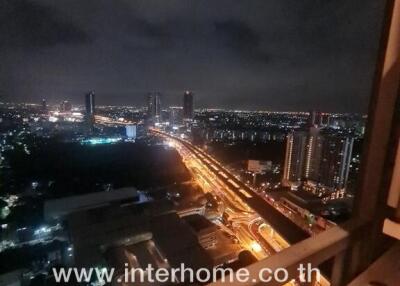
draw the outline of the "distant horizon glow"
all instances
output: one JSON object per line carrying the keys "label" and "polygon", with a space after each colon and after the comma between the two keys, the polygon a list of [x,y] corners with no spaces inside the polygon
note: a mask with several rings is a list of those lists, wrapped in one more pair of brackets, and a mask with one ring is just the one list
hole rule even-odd
{"label": "distant horizon glow", "polygon": [[211,1],[206,4],[192,0],[178,0],[170,3],[160,0],[75,1],[73,6],[70,0],[15,0],[2,3],[0,11],[0,25],[2,29],[0,79],[0,97],[4,100],[38,102],[45,98],[47,102],[56,103],[65,100],[82,105],[84,93],[93,90],[96,94],[96,103],[103,105],[144,105],[147,92],[161,92],[162,107],[181,104],[185,91],[193,92],[195,107],[210,108],[261,110],[322,110],[328,112],[352,112],[363,113],[367,111],[372,80],[375,68],[385,1],[366,0],[342,1],[319,1],[315,2],[282,0],[256,1]]}
{"label": "distant horizon glow", "polygon": [[[255,110],[246,109],[220,108],[195,107],[194,112],[221,112],[244,113],[252,113],[283,114],[304,115],[308,115],[310,111],[312,111],[315,109],[301,110],[271,110],[253,109]],[[138,105],[122,105],[96,105],[96,108],[100,109],[113,108],[117,108],[136,109],[136,111],[148,109],[144,103],[142,106]],[[26,102],[13,102],[0,102],[0,105],[23,105],[39,107],[42,105],[38,103]],[[332,115],[339,114],[358,114],[367,117],[367,112],[342,112],[336,111],[329,112],[321,110],[315,110],[320,111],[324,114],[328,114]],[[164,106],[161,111],[167,111],[171,108],[180,108],[180,106],[173,105],[169,106]],[[73,108],[78,111],[85,108],[84,104],[76,104]],[[83,116],[82,112],[72,112],[72,116]],[[59,104],[48,104],[48,107],[58,108]],[[56,110],[55,113],[59,113]]]}

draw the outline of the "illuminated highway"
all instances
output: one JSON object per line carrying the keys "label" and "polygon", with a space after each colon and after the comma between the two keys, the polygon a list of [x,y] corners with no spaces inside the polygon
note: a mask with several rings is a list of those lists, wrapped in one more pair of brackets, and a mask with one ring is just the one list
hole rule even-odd
{"label": "illuminated highway", "polygon": [[150,129],[154,133],[174,141],[177,147],[180,146],[184,147],[188,151],[183,154],[184,161],[188,152],[192,154],[191,156],[199,162],[196,166],[202,166],[199,168],[207,173],[202,177],[212,178],[221,184],[225,186],[224,193],[234,194],[237,202],[240,199],[242,205],[245,204],[249,210],[250,209],[258,213],[263,218],[282,236],[291,244],[298,242],[310,236],[310,234],[297,225],[273,206],[268,203],[267,204],[265,199],[261,197],[250,188],[233,175],[215,159],[199,148],[191,144],[190,142],[169,134],[155,129]]}
{"label": "illuminated highway", "polygon": [[[237,179],[235,178],[213,158],[198,148],[186,141],[157,130],[152,129],[153,132],[169,140],[169,145],[177,150],[182,157],[185,164],[191,172],[197,184],[202,188],[204,192],[210,192],[223,203],[225,210],[225,215],[229,218],[222,222],[223,228],[234,234],[242,246],[252,252],[257,259],[262,259],[282,250],[287,247],[289,247],[289,243],[262,218],[258,213],[253,210],[245,200],[253,198],[253,195],[240,185]],[[267,228],[271,231],[266,231],[260,228]]]}
{"label": "illuminated highway", "polygon": [[[196,182],[200,185],[204,192],[210,192],[224,204],[225,208],[225,213],[230,217],[228,221],[219,222],[220,227],[236,237],[242,246],[252,252],[255,257],[259,260],[274,254],[290,246],[290,243],[272,227],[270,223],[265,220],[260,214],[253,209],[251,203],[259,208],[259,202],[271,208],[271,205],[267,203],[244,184],[235,177],[216,160],[200,149],[185,140],[161,131],[154,129],[149,129],[154,133],[168,140],[170,146],[176,148],[182,157],[184,163],[191,172]],[[289,234],[300,235],[291,241],[300,239],[298,238],[308,236],[301,229],[285,216],[273,208],[275,211],[275,223],[289,222],[297,229],[286,232]],[[331,284],[321,275],[321,280],[314,285],[327,286]],[[284,286],[289,286],[300,285],[294,280]],[[276,220],[277,212],[281,220]],[[254,197],[258,200],[254,204]]]}
{"label": "illuminated highway", "polygon": [[[228,218],[229,222],[225,222],[225,226],[231,229],[243,246],[245,248],[249,250],[259,259],[265,258],[271,254],[271,247],[265,239],[259,240],[260,236],[252,233],[249,227],[253,221],[257,220],[265,223],[259,215],[251,209],[247,203],[232,190],[239,186],[226,176],[224,171],[213,164],[208,158],[201,157],[200,153],[194,152],[178,141],[174,140],[170,144],[177,149],[183,159],[184,164],[188,167],[199,186],[206,192],[210,192],[224,204],[226,214]],[[251,196],[243,190],[240,190],[244,196]],[[268,240],[275,241],[276,234]],[[221,177],[226,179],[222,181]],[[205,161],[208,165],[204,164]]]}
{"label": "illuminated highway", "polygon": [[[169,144],[178,150],[183,159],[183,161],[192,174],[197,184],[201,187],[204,192],[212,193],[217,200],[223,204],[225,213],[227,216],[229,221],[219,222],[218,224],[225,230],[235,236],[244,248],[252,252],[257,259],[262,259],[274,253],[269,251],[271,248],[265,239],[259,240],[260,236],[251,233],[249,226],[252,221],[262,219],[240,198],[201,161],[194,153],[189,151],[183,144],[174,141]],[[270,237],[270,241],[275,241],[275,237]]]}
{"label": "illuminated highway", "polygon": [[[309,237],[309,233],[305,232],[302,228],[298,226],[272,204],[266,202],[265,198],[261,197],[250,188],[231,173],[216,160],[204,151],[185,140],[156,129],[150,128],[151,132],[166,139],[169,145],[177,150],[182,157],[184,163],[191,173],[195,181],[205,193],[211,193],[219,204],[223,205],[225,216],[220,220],[215,222],[228,233],[236,237],[236,238],[243,248],[249,250],[259,260],[263,259],[280,251],[288,247],[292,244]],[[129,122],[118,122],[105,118],[101,118],[96,117],[96,121],[103,124],[129,124]],[[318,285],[330,285],[323,277],[323,283]],[[285,285],[298,285],[295,281]]]}

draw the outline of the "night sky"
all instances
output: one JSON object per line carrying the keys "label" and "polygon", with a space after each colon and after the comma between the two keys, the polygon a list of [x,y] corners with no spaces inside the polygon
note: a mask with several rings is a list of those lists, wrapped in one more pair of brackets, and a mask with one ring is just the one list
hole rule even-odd
{"label": "night sky", "polygon": [[362,112],[366,110],[383,12],[384,0],[260,0],[247,1],[199,0],[142,0],[0,0],[0,99],[7,101],[39,102],[43,97],[53,104],[65,99],[77,104],[83,103],[83,94],[88,90],[95,90],[98,104],[114,104],[143,105],[145,94],[150,91],[161,91],[164,105],[180,105],[183,90],[194,90],[196,107],[209,107],[275,110],[296,110],[349,111]]}

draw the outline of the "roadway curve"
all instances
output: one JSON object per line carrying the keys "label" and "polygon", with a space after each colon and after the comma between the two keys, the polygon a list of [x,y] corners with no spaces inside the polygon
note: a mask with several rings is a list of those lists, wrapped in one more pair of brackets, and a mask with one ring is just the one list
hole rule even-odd
{"label": "roadway curve", "polygon": [[[305,231],[269,204],[255,192],[241,181],[239,180],[226,169],[215,159],[201,149],[195,146],[189,142],[180,138],[159,130],[153,129],[149,129],[153,133],[176,141],[183,145],[191,152],[212,172],[221,180],[238,196],[245,202],[265,220],[290,244],[294,244],[310,237],[310,234]],[[252,196],[250,197],[246,196],[239,190],[243,190]],[[217,170],[211,166],[214,165],[217,169]]]}

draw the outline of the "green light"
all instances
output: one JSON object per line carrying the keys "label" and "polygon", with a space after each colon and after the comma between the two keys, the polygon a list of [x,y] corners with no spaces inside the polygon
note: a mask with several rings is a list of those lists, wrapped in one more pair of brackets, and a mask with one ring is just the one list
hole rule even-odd
{"label": "green light", "polygon": [[82,144],[98,145],[103,144],[111,144],[116,143],[122,140],[121,138],[117,137],[118,138],[112,137],[114,138],[94,138],[86,139],[81,141]]}

